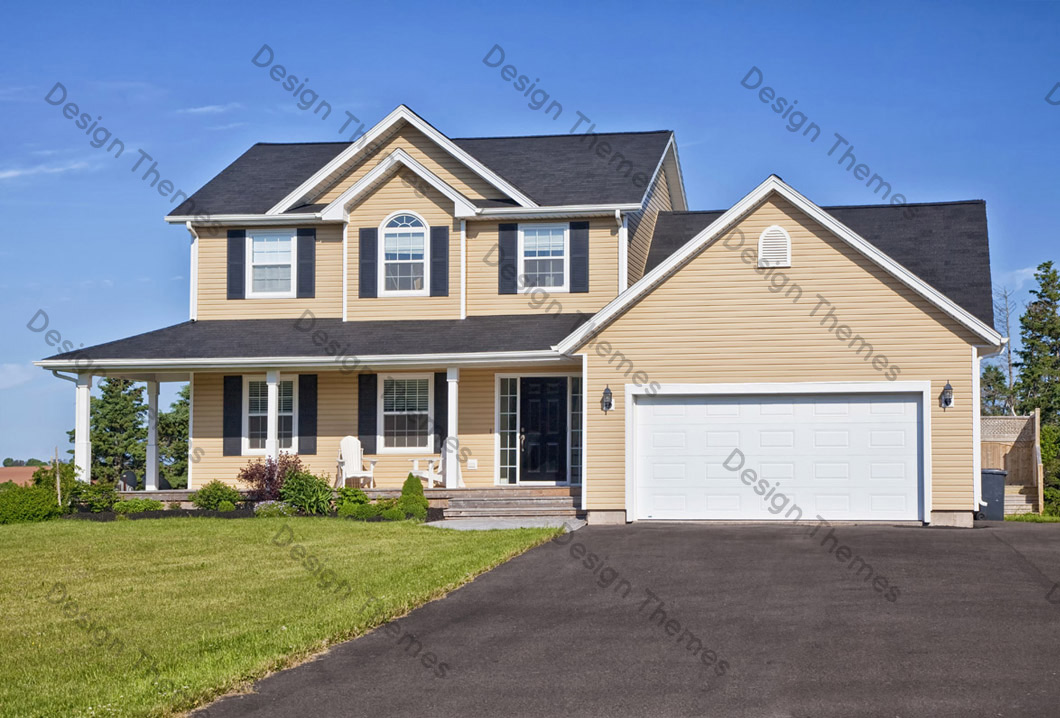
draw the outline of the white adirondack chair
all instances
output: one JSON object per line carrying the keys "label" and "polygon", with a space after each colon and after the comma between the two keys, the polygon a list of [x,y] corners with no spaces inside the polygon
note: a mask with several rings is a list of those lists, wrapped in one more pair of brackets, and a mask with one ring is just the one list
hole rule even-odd
{"label": "white adirondack chair", "polygon": [[[420,469],[420,459],[408,459],[414,465],[411,473],[425,482],[427,488],[444,487],[445,484],[443,462],[444,462],[444,452],[441,459],[427,459],[427,468],[425,471]],[[437,471],[434,470],[437,465]]]}
{"label": "white adirondack chair", "polygon": [[369,461],[369,468],[364,470],[363,448],[358,438],[354,436],[345,436],[340,443],[340,450],[338,458],[338,470],[336,480],[336,489],[347,485],[347,479],[355,479],[357,488],[369,487],[374,489],[374,470],[377,460],[373,459]]}

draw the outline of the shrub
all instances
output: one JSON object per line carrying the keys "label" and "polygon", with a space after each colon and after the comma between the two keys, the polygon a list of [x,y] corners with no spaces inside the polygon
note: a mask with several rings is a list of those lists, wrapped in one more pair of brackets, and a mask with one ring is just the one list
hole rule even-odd
{"label": "shrub", "polygon": [[412,518],[422,521],[426,519],[429,503],[425,496],[421,482],[419,478],[410,473],[403,484],[401,496],[397,501],[395,507],[403,512],[404,517]]}
{"label": "shrub", "polygon": [[256,505],[254,509],[255,517],[261,517],[265,518],[294,516],[297,515],[297,510],[288,504],[280,501],[266,501]]}
{"label": "shrub", "polygon": [[380,516],[387,521],[400,521],[406,518],[405,512],[396,506],[391,508],[385,509],[380,512]]}
{"label": "shrub", "polygon": [[112,508],[115,513],[123,514],[160,511],[164,510],[163,502],[152,499],[142,498],[133,498],[116,502]]}
{"label": "shrub", "polygon": [[91,512],[97,513],[110,510],[120,499],[114,484],[106,482],[91,484],[81,484],[75,495],[75,500],[84,508]]}
{"label": "shrub", "polygon": [[58,517],[61,513],[54,491],[42,487],[32,486],[17,486],[0,491],[0,524],[5,524],[44,521]]}
{"label": "shrub", "polygon": [[[86,485],[76,480],[76,473],[73,461],[58,463],[59,470],[60,486],[62,497],[62,509],[65,514],[76,510],[80,498]],[[55,488],[55,467],[41,466],[32,475],[33,485],[50,489],[54,494]]]}
{"label": "shrub", "polygon": [[193,504],[200,509],[217,510],[222,502],[229,502],[235,504],[243,500],[242,495],[234,488],[218,480],[213,480],[191,494],[189,498]]}
{"label": "shrub", "polygon": [[303,513],[309,515],[320,515],[327,514],[331,509],[333,496],[331,487],[326,481],[306,471],[302,471],[287,474],[280,493],[283,501],[293,506]]}
{"label": "shrub", "polygon": [[177,501],[168,502],[167,507],[170,510],[180,510],[182,507],[181,502]]}
{"label": "shrub", "polygon": [[250,487],[249,495],[252,500],[259,501],[274,501],[280,499],[283,485],[287,478],[293,474],[308,472],[297,455],[281,453],[276,461],[270,458],[259,459],[250,462],[240,471],[238,479]]}
{"label": "shrub", "polygon": [[366,504],[370,502],[367,496],[360,488],[346,487],[342,487],[337,490],[338,496],[336,503],[340,510],[344,505],[351,504],[349,505]]}
{"label": "shrub", "polygon": [[365,520],[373,518],[380,515],[380,511],[379,504],[367,503],[365,504],[358,504],[348,505],[348,509],[344,507],[346,513],[339,513],[345,518],[351,518],[361,520]]}
{"label": "shrub", "polygon": [[222,512],[230,512],[236,510],[236,505],[231,501],[226,500],[220,502],[217,507],[217,511]]}
{"label": "shrub", "polygon": [[1051,516],[1060,516],[1060,489],[1051,487],[1043,489],[1043,497],[1044,501],[1043,514]]}

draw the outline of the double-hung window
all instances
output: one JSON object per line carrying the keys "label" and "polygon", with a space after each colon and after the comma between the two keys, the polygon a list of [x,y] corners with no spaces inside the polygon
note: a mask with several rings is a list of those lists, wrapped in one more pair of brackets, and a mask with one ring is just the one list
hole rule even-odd
{"label": "double-hung window", "polygon": [[380,265],[382,294],[411,296],[428,294],[429,290],[428,244],[427,240],[429,233],[426,223],[416,215],[406,212],[401,212],[385,220],[380,232],[382,261]]}
{"label": "double-hung window", "polygon": [[380,423],[382,437],[381,450],[394,450],[433,453],[432,422],[433,405],[431,387],[432,381],[430,375],[399,375],[382,377],[380,409],[381,419]]}
{"label": "double-hung window", "polygon": [[569,282],[569,236],[568,227],[561,225],[520,225],[518,254],[520,283],[523,290],[528,291],[538,287],[560,292],[568,292]]}
{"label": "double-hung window", "polygon": [[263,230],[248,232],[247,243],[247,298],[290,298],[295,296],[294,268],[296,260],[297,242],[293,230]]}
{"label": "double-hung window", "polygon": [[[250,378],[246,382],[245,428],[246,448],[249,453],[262,453],[266,448],[268,421],[268,385],[266,380]],[[294,451],[295,423],[295,397],[293,380],[285,380],[278,383],[278,441],[280,450]]]}

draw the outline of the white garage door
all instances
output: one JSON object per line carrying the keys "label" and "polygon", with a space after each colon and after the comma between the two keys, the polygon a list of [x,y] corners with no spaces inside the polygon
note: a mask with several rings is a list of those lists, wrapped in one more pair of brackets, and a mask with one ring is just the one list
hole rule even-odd
{"label": "white garage door", "polygon": [[921,435],[920,396],[911,394],[740,396],[639,396],[635,408],[634,512],[637,519],[670,519],[794,520],[800,516],[811,521],[818,515],[827,520],[917,520],[921,518]]}

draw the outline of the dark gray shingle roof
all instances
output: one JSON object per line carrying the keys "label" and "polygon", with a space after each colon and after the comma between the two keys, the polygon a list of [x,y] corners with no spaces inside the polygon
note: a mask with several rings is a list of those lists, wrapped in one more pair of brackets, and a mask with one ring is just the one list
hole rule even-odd
{"label": "dark gray shingle roof", "polygon": [[[896,205],[870,205],[823,207],[821,208],[903,266],[989,326],[993,326],[993,308],[986,207],[983,199],[955,202]],[[649,271],[666,259],[695,235],[722,215],[723,211],[660,213],[645,269]]]}
{"label": "dark gray shingle roof", "polygon": [[[337,342],[341,358],[385,354],[407,355],[548,350],[590,317],[582,314],[536,314],[474,317],[461,320],[344,321],[336,318],[317,318],[310,328],[294,319],[205,320],[186,322],[135,336],[53,356],[47,359],[73,359],[85,357],[97,362],[118,359],[213,359],[267,357],[290,357],[325,358],[335,356],[326,349],[332,341]],[[318,344],[313,337],[318,330],[327,333],[328,341]]]}
{"label": "dark gray shingle roof", "polygon": [[[633,182],[638,172],[650,180],[672,135],[670,131],[657,132],[455,139],[453,142],[541,205],[639,203],[647,186]],[[170,213],[175,216],[206,214],[258,214],[266,212],[346,148],[348,143],[257,143]],[[508,206],[510,202],[500,198],[499,189],[497,199],[484,201],[480,206]],[[602,157],[597,153],[605,142],[611,151]],[[314,204],[293,211],[316,211]]]}

